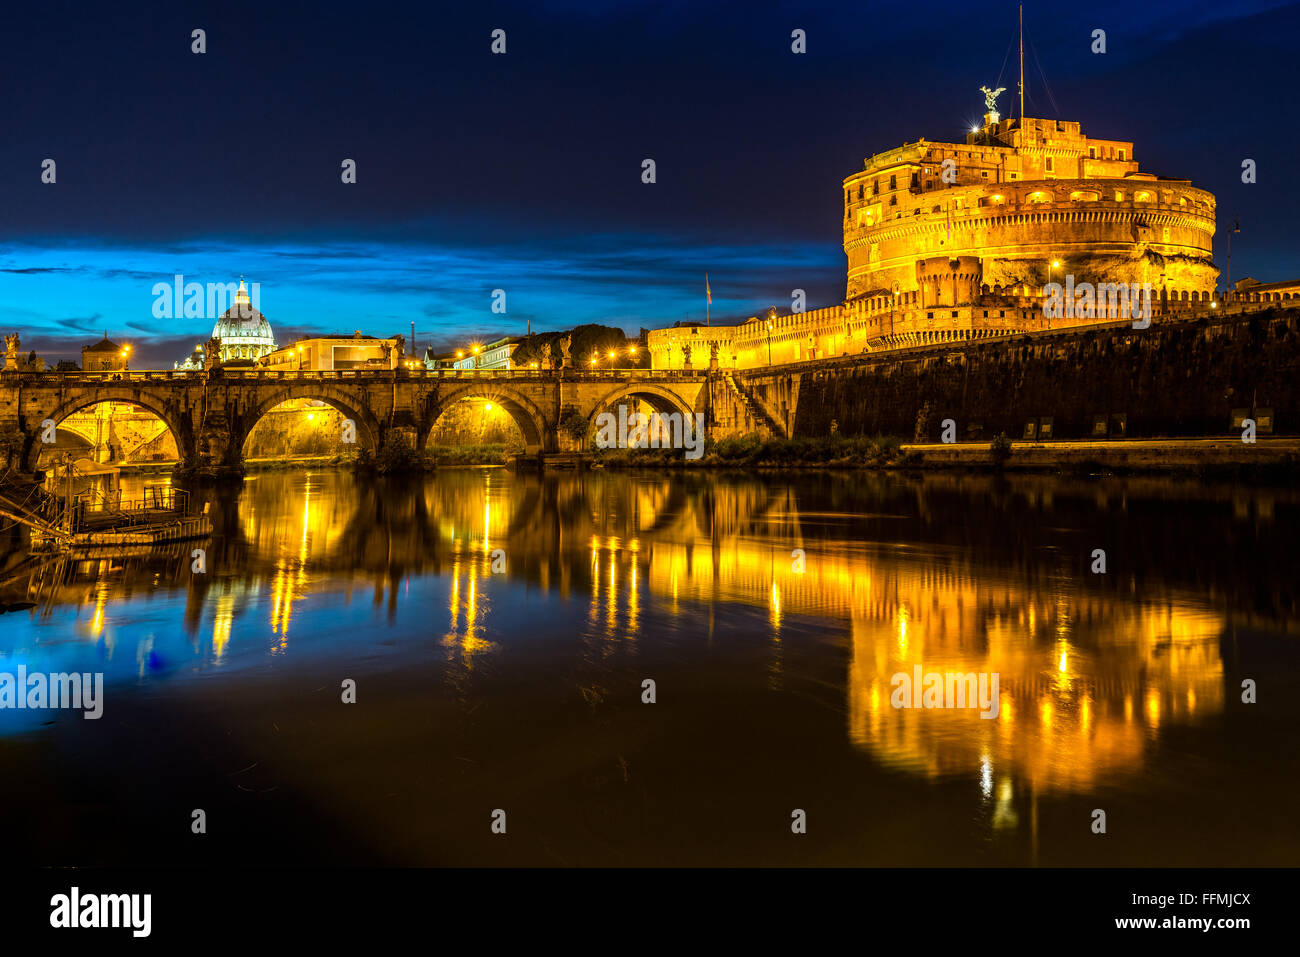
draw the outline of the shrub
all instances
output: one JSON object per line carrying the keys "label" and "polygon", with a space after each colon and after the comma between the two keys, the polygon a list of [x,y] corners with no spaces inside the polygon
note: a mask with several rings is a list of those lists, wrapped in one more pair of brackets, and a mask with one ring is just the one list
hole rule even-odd
{"label": "shrub", "polygon": [[1002,467],[1012,455],[1012,444],[1005,432],[1000,432],[992,441],[990,448],[990,454],[995,466]]}
{"label": "shrub", "polygon": [[355,466],[358,470],[389,474],[402,472],[421,471],[425,468],[426,462],[424,456],[399,436],[390,435],[385,437],[378,454],[371,453],[370,449],[361,449],[356,456]]}

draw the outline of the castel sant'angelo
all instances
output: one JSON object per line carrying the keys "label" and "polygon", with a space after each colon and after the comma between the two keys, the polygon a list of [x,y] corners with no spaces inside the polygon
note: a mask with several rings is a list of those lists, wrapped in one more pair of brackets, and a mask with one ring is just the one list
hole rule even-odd
{"label": "castel sant'angelo", "polygon": [[1099,299],[1096,313],[1053,318],[1045,303],[1051,283],[1147,289],[1154,316],[1210,308],[1219,272],[1212,259],[1216,197],[1188,181],[1141,170],[1132,142],[1087,137],[1078,122],[1029,118],[1002,119],[996,111],[996,91],[985,90],[985,120],[959,143],[919,140],[872,156],[843,182],[843,246],[848,260],[845,302],[828,308],[754,317],[736,326],[679,325],[650,333],[648,343],[655,368],[706,367],[715,356],[720,367],[744,368],[941,342],[971,340],[1062,326],[1112,321],[1129,316]]}

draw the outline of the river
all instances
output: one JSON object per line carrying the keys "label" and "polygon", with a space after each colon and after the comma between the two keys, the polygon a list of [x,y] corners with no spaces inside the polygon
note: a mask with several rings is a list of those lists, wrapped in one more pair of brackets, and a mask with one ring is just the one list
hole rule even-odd
{"label": "river", "polygon": [[[0,616],[0,671],[104,673],[103,718],[88,721],[77,711],[0,710],[0,752],[10,859],[48,865],[198,864],[849,865],[1293,865],[1300,853],[1291,817],[1300,768],[1293,737],[1300,711],[1294,547],[1300,527],[1300,493],[1173,480],[818,473],[609,472],[526,474],[491,468],[442,471],[421,479],[362,479],[341,471],[264,472],[233,485],[193,490],[216,524],[211,540],[137,556],[25,566],[19,530],[0,532],[3,602],[36,602]],[[935,673],[997,675],[994,718],[969,707],[896,707],[900,676]],[[1242,701],[1245,680],[1255,682],[1256,703]],[[146,479],[124,479],[128,499]]]}

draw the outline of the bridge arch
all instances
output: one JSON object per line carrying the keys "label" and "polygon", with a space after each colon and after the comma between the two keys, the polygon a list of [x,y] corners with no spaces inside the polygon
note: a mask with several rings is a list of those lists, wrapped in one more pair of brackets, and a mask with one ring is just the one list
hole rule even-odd
{"label": "bridge arch", "polygon": [[357,431],[357,443],[369,448],[373,452],[379,452],[382,429],[376,417],[357,401],[358,396],[327,383],[304,381],[289,384],[273,390],[240,417],[237,431],[232,438],[240,459],[249,437],[259,422],[276,407],[286,402],[303,399],[316,400],[324,403],[355,423]]}
{"label": "bridge arch", "polygon": [[616,413],[619,402],[629,398],[642,400],[648,403],[655,411],[666,414],[679,413],[685,417],[691,415],[695,410],[690,402],[672,388],[651,382],[633,380],[616,386],[602,396],[595,402],[589,417],[589,428],[595,428],[599,416],[606,412]]}
{"label": "bridge arch", "polygon": [[155,416],[164,423],[177,445],[179,464],[183,467],[193,462],[197,455],[195,437],[190,418],[161,396],[125,385],[117,386],[105,385],[86,390],[78,390],[75,396],[64,399],[47,412],[42,420],[28,423],[28,445],[23,455],[24,471],[33,472],[37,469],[39,457],[44,444],[41,440],[44,419],[52,420],[56,425],[75,413],[102,403],[111,402],[134,405]]}
{"label": "bridge arch", "polygon": [[534,402],[521,393],[503,384],[484,381],[467,384],[441,395],[434,395],[428,400],[424,414],[420,416],[417,428],[417,448],[423,449],[436,422],[454,403],[467,399],[482,399],[497,404],[509,414],[522,433],[527,454],[535,455],[549,448],[547,438],[550,432],[544,415]]}

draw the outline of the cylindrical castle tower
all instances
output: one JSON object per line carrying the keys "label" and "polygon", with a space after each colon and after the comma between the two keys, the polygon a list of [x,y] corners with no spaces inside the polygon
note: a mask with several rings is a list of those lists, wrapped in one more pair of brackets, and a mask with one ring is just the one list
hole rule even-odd
{"label": "cylindrical castle tower", "polygon": [[[1214,196],[1183,181],[1140,172],[1129,143],[1085,138],[1075,122],[1028,119],[991,122],[969,134],[966,144],[917,142],[868,158],[862,171],[844,179],[844,246],[848,259],[847,300],[918,291],[920,306],[969,303],[983,295],[1036,295],[1051,282],[1150,284],[1154,296],[1174,300],[1209,300],[1219,275],[1211,256],[1216,213]],[[959,262],[960,292],[954,302],[954,285],[935,279],[946,272],[945,261]],[[971,261],[976,263],[977,280],[970,284]]]}

